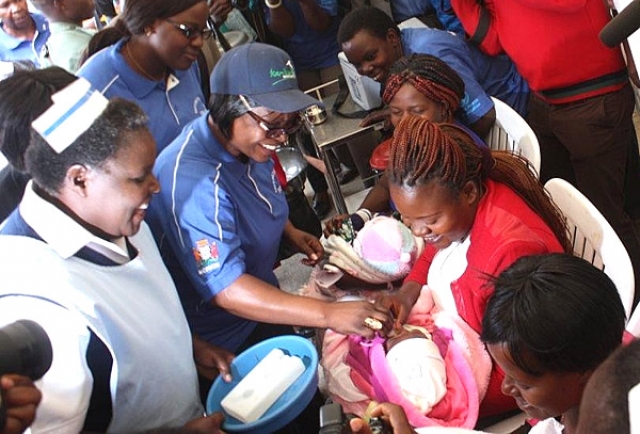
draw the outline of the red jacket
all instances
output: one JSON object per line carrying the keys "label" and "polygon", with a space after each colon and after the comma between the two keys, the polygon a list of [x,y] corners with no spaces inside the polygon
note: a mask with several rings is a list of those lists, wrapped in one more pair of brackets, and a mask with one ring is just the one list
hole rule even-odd
{"label": "red jacket", "polygon": [[[487,285],[487,276],[496,276],[515,261],[522,256],[552,252],[563,252],[562,246],[546,223],[509,187],[488,179],[485,183],[486,191],[479,204],[470,234],[470,244],[467,254],[468,266],[459,279],[453,282],[451,288],[458,312],[462,319],[477,332],[481,333],[481,322],[488,299],[493,292]],[[516,407],[513,399],[502,394],[500,388],[504,373],[494,364],[488,391],[481,405],[480,416],[495,415]],[[427,246],[405,281],[414,281],[421,285],[426,284],[429,268],[436,251],[432,246]]]}
{"label": "red jacket", "polygon": [[549,102],[560,103],[574,101],[611,92],[620,89],[627,82],[625,65],[620,48],[609,49],[599,40],[598,33],[611,18],[602,0],[484,0],[484,6],[480,5],[478,0],[450,0],[468,35],[486,52],[492,55],[505,52],[511,57],[520,73],[528,82],[532,90]]}

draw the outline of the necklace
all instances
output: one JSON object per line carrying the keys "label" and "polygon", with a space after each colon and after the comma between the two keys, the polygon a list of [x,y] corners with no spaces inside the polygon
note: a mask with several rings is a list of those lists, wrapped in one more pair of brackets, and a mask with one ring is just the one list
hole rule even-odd
{"label": "necklace", "polygon": [[146,78],[152,81],[159,81],[164,79],[165,75],[164,72],[161,78],[157,78],[148,73],[145,68],[142,67],[137,61],[133,55],[130,49],[130,41],[125,44],[126,53],[129,58],[133,63],[133,66],[138,69],[141,74]]}

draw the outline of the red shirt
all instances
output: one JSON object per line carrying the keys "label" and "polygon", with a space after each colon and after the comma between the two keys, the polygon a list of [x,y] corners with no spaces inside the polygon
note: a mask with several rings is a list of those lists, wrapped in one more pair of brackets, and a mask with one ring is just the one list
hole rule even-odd
{"label": "red shirt", "polygon": [[[451,288],[458,312],[461,318],[477,332],[481,333],[481,325],[488,298],[492,295],[493,291],[487,284],[487,276],[496,276],[522,256],[555,252],[563,252],[562,246],[546,223],[512,190],[505,185],[488,179],[485,183],[486,192],[479,203],[474,222],[470,232],[470,245],[467,252],[467,267],[458,280],[453,281]],[[500,388],[504,373],[494,364],[488,391],[481,405],[480,415],[484,416],[501,413],[516,407],[513,399],[502,394]],[[413,281],[421,285],[426,284],[429,268],[437,249],[427,246],[405,281]]]}
{"label": "red shirt", "polygon": [[[627,81],[625,74],[625,65],[620,48],[609,49],[598,39],[599,32],[611,18],[602,0],[484,0],[484,6],[480,6],[477,0],[452,0],[451,3],[465,30],[479,45],[482,50],[492,55],[504,52],[513,60],[519,72],[528,82],[532,90],[548,101],[558,103],[574,101],[611,92],[620,89]],[[544,91],[553,91],[549,95]]]}

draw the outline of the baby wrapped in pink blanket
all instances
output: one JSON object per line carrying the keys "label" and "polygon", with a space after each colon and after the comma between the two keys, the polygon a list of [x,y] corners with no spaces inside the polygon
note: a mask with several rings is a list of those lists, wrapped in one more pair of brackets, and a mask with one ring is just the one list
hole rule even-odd
{"label": "baby wrapped in pink blanket", "polygon": [[413,427],[438,426],[450,426],[466,428],[473,428],[477,421],[479,404],[485,393],[488,385],[491,368],[491,360],[477,334],[462,320],[441,312],[431,314],[433,305],[429,288],[424,288],[406,323],[423,327],[430,331],[444,361],[446,376],[446,393],[433,407],[426,410],[419,408],[414,399],[403,391],[398,376],[394,373],[384,346],[385,339],[380,337],[367,342],[358,336],[346,336],[327,330],[323,340],[321,365],[326,390],[336,402],[341,402],[345,411],[363,416],[370,401],[391,402],[402,405]]}
{"label": "baby wrapped in pink blanket", "polygon": [[[392,402],[402,406],[414,427],[441,426],[473,428],[477,422],[479,404],[486,391],[491,369],[491,360],[477,334],[463,321],[444,312],[435,312],[430,290],[424,287],[405,324],[404,329],[413,330],[413,339],[406,339],[392,346],[380,335],[369,342],[358,336],[344,336],[327,329],[322,345],[321,374],[325,391],[348,412],[363,416],[370,401]],[[395,231],[411,233],[401,222],[377,222],[375,230],[365,231],[366,239],[359,232],[360,241],[351,252],[343,240],[329,238],[330,262],[362,280],[369,281],[372,274],[377,278],[373,283],[381,283],[380,266],[372,273],[366,260],[367,252],[362,246],[376,246],[371,237],[381,239],[401,239],[403,243],[396,243],[396,252],[387,245],[373,254],[378,264],[382,262],[389,282],[403,277],[387,270],[406,272],[408,252],[413,262],[419,253],[419,244],[416,252],[407,241],[407,233],[398,236],[390,235]],[[325,298],[350,298],[354,291],[340,286],[339,277],[334,279],[324,271],[316,269],[303,292],[310,296]],[[381,252],[403,259],[397,268],[380,256]],[[358,297],[370,298],[373,291],[355,290]]]}

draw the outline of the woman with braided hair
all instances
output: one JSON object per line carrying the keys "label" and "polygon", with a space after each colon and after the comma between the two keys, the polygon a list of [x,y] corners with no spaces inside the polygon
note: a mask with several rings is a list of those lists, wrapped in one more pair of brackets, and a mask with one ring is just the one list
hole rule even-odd
{"label": "woman with braided hair", "polygon": [[[382,95],[383,103],[389,107],[391,124],[395,127],[404,116],[411,115],[425,118],[434,123],[455,123],[468,132],[478,146],[487,147],[476,134],[461,123],[456,116],[459,112],[460,103],[465,94],[465,84],[458,74],[446,63],[434,56],[426,54],[414,54],[398,59],[391,68],[384,84]],[[354,229],[359,230],[375,213],[391,211],[389,188],[387,177],[384,173],[361,204],[360,209],[350,217]],[[371,164],[384,168],[387,162],[391,139],[378,145],[371,158]],[[328,221],[325,230],[327,236],[341,226],[347,215],[339,215]]]}
{"label": "woman with braided hair", "polygon": [[[403,323],[419,297],[423,284],[428,286],[437,309],[459,316],[474,330],[480,334],[483,312],[492,291],[486,284],[488,276],[496,276],[519,257],[552,252],[571,252],[571,247],[563,217],[527,166],[526,160],[508,152],[492,151],[478,147],[468,133],[453,124],[438,125],[419,117],[405,117],[396,127],[387,168],[391,196],[406,225],[410,227],[414,235],[425,240],[425,250],[398,291],[384,297],[385,305],[391,307],[399,323]],[[494,365],[487,392],[480,408],[480,416],[496,414],[515,408],[515,402],[501,393],[500,389],[503,373]]]}
{"label": "woman with braided hair", "polygon": [[456,72],[446,63],[434,56],[426,54],[413,54],[396,61],[390,69],[383,90],[383,102],[390,107],[392,123],[395,127],[404,113],[409,113],[423,117],[428,117],[433,123],[452,122],[466,91],[464,82]]}

